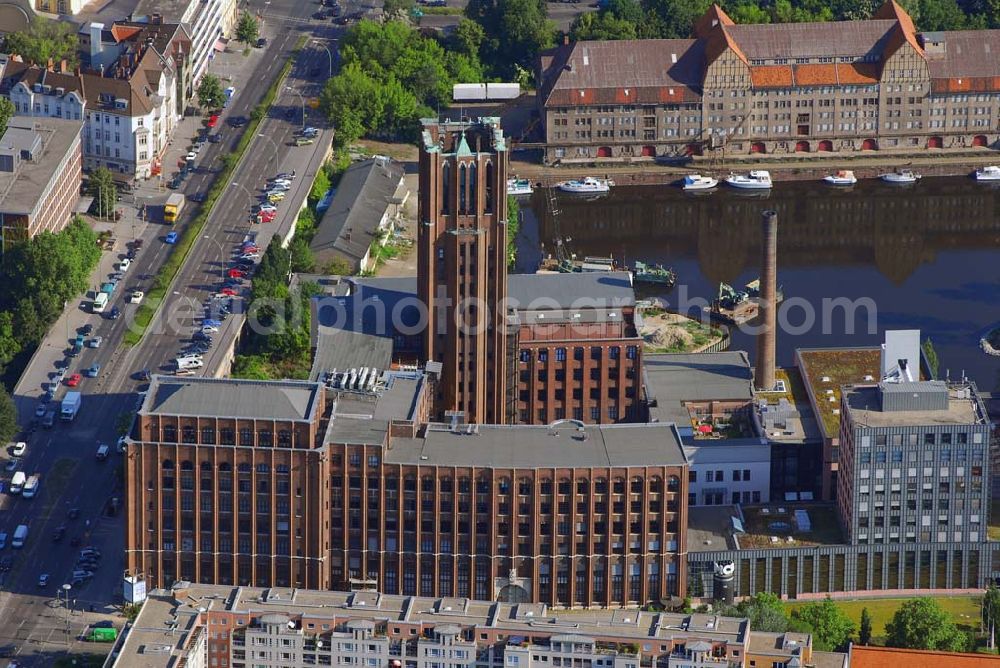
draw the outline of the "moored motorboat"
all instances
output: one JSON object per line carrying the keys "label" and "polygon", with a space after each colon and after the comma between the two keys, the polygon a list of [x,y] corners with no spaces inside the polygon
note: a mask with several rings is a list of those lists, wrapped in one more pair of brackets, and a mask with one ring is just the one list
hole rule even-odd
{"label": "moored motorboat", "polygon": [[772,186],[772,180],[768,171],[764,170],[753,170],[746,174],[732,174],[724,180],[725,182],[732,187],[743,189],[759,190],[770,189]]}
{"label": "moored motorboat", "polygon": [[839,170],[833,174],[824,177],[823,181],[832,185],[840,185],[844,186],[849,185],[854,185],[857,183],[857,179],[852,170]]}
{"label": "moored motorboat", "polygon": [[662,265],[653,263],[647,264],[641,261],[636,261],[633,274],[634,280],[638,283],[644,283],[662,285],[669,287],[673,286],[676,280],[676,275],[673,270],[667,268]]}
{"label": "moored motorboat", "polygon": [[591,177],[586,177],[582,179],[577,179],[561,182],[556,187],[563,192],[577,194],[595,194],[608,193],[613,184],[610,180]]}
{"label": "moored motorboat", "polygon": [[508,179],[507,184],[507,195],[524,196],[531,195],[533,191],[532,185],[530,179],[514,178]]}
{"label": "moored motorboat", "polygon": [[994,165],[990,165],[976,170],[974,173],[974,177],[977,181],[992,182],[1000,181],[1000,167]]}
{"label": "moored motorboat", "polygon": [[718,186],[718,179],[709,176],[705,176],[697,174],[690,174],[685,176],[682,185],[683,190],[687,191],[708,190]]}
{"label": "moored motorboat", "polygon": [[920,179],[921,175],[914,172],[908,169],[902,169],[880,175],[880,179],[886,183],[897,184],[910,184],[914,183]]}

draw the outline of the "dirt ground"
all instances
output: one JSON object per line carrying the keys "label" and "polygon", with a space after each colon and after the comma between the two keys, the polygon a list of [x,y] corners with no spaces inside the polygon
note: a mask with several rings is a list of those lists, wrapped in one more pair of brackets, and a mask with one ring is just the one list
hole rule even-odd
{"label": "dirt ground", "polygon": [[718,342],[722,337],[721,330],[711,328],[687,317],[676,313],[663,312],[653,315],[644,315],[642,328],[639,335],[643,337],[648,352],[698,352]]}
{"label": "dirt ground", "polygon": [[[404,176],[404,181],[409,191],[409,195],[400,213],[400,217],[396,222],[396,236],[405,238],[415,243],[416,239],[417,197],[417,174],[409,173]],[[378,277],[396,277],[415,276],[417,272],[417,260],[412,243],[398,257],[388,260],[375,272]]]}

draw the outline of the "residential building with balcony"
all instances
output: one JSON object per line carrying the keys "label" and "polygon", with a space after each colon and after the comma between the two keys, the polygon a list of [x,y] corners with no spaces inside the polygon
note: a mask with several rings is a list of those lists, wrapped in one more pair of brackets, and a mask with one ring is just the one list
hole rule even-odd
{"label": "residential building with balcony", "polygon": [[[218,586],[178,582],[169,590],[152,590],[131,632],[124,634],[116,647],[117,658],[112,667],[138,665],[165,668],[182,659],[192,666],[212,665],[233,668],[296,668],[343,665],[402,668],[669,668],[755,668],[775,665],[808,668],[846,668],[846,654],[814,651],[810,634],[751,632],[748,620],[705,614],[654,613],[635,610],[575,611],[571,614],[560,613],[543,604],[518,604],[453,597],[436,598],[386,595],[376,591],[330,592],[296,589]],[[191,637],[189,618],[206,642],[185,644],[166,634],[172,617],[185,629],[175,637]]]}
{"label": "residential building with balcony", "polygon": [[1000,47],[1000,30],[947,31],[918,33],[910,16],[893,0],[887,0],[869,21],[738,25],[716,4],[694,25],[691,39],[601,41],[568,43],[541,55],[538,68],[538,103],[545,133],[546,163],[636,160],[714,154],[860,153],[866,151],[909,151],[995,147],[1000,136],[1000,71],[993,56]]}

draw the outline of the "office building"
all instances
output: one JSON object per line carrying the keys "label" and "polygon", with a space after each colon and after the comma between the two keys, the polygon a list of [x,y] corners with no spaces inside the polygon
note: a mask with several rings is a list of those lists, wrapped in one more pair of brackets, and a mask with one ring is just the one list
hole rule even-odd
{"label": "office building", "polygon": [[542,602],[555,607],[637,606],[684,596],[688,463],[672,424],[593,425],[568,420],[545,427],[428,423],[432,384],[421,372],[367,370],[338,373],[322,382],[250,381],[155,377],[140,409],[127,454],[128,503],[127,550],[129,572],[142,574],[152,586],[166,586],[178,579],[223,584],[331,589],[375,586],[390,593]]}
{"label": "office building", "polygon": [[853,154],[868,151],[970,150],[976,147],[995,147],[999,137],[995,120],[1000,112],[1000,69],[993,54],[1000,50],[1000,30],[917,32],[910,16],[893,0],[887,0],[869,21],[737,25],[715,4],[695,23],[691,39],[596,41],[565,44],[540,56],[538,108],[545,131],[546,163],[636,160],[722,154],[732,155],[816,153]]}
{"label": "office building", "polygon": [[0,256],[13,244],[29,239],[42,232],[58,232],[71,222],[79,197],[81,178],[81,122],[72,120],[12,117],[0,141]]}
{"label": "office building", "polygon": [[[131,632],[120,639],[115,667],[138,665],[165,668],[179,662],[186,666],[212,665],[233,668],[303,668],[316,665],[397,666],[401,668],[487,668],[578,665],[613,668],[637,668],[641,665],[675,668],[703,667],[750,668],[779,665],[806,668],[847,668],[845,654],[814,651],[811,634],[750,631],[749,620],[704,614],[655,613],[634,610],[576,611],[570,615],[560,614],[543,604],[509,603],[454,597],[403,597],[374,592],[325,592],[294,589],[209,586],[179,581],[171,590],[152,591]],[[167,628],[175,617],[181,630],[168,634]]]}

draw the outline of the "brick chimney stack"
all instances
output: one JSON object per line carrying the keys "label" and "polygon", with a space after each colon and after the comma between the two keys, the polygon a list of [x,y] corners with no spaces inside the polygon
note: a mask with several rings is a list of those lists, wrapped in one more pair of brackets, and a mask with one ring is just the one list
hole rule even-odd
{"label": "brick chimney stack", "polygon": [[756,365],[754,379],[756,390],[772,391],[775,386],[776,343],[777,281],[776,277],[777,251],[777,215],[775,211],[767,210],[762,213],[762,228],[763,238],[759,304]]}

